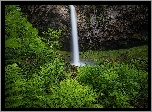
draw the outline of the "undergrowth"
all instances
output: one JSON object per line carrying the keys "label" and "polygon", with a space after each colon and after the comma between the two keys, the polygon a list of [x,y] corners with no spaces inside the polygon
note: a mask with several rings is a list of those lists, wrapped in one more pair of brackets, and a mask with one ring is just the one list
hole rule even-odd
{"label": "undergrowth", "polygon": [[63,52],[59,50],[60,47],[58,41],[62,31],[60,30],[54,30],[50,28],[48,30],[43,32],[44,36],[39,38],[37,29],[33,27],[31,23],[29,23],[26,17],[22,16],[22,14],[19,10],[19,7],[14,5],[5,5],[5,12],[5,108],[143,108],[147,108],[147,104],[143,104],[139,102],[147,103],[148,97],[148,75],[147,70],[148,64],[148,57],[147,46],[132,48],[127,50],[107,51],[88,51],[84,53],[80,53],[82,59],[91,60],[98,62],[98,65],[94,66],[87,65],[83,67],[72,66],[68,63],[66,58],[71,54],[67,52]]}
{"label": "undergrowth", "polygon": [[[84,67],[79,67],[78,70],[78,74],[76,79],[83,85],[88,85],[92,87],[98,94],[98,102],[106,108],[142,108],[138,105],[134,105],[138,102],[138,99],[144,95],[144,100],[142,101],[147,101],[144,103],[147,103],[148,99],[148,73],[144,71],[138,70],[134,66],[130,67],[129,65],[115,63],[111,64],[111,63],[106,62],[102,65],[98,66],[91,66],[87,65]],[[135,102],[132,104],[130,103]],[[142,93],[140,92],[143,91]]]}

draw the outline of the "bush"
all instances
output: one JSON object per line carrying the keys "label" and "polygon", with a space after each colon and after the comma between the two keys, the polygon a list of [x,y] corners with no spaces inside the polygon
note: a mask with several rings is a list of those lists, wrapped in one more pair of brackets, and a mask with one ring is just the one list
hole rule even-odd
{"label": "bush", "polygon": [[28,38],[37,37],[38,32],[36,28],[33,28],[31,23],[28,22],[26,17],[23,17],[21,12],[17,9],[19,9],[19,7],[15,5],[6,5],[5,8],[5,38],[6,40],[12,38]]}
{"label": "bush", "polygon": [[97,96],[95,92],[93,92],[89,86],[83,86],[79,84],[76,80],[69,79],[65,79],[67,80],[61,81],[59,86],[55,86],[51,88],[52,96],[51,94],[50,100],[51,98],[50,107],[53,108],[77,108],[94,107],[101,107],[100,105],[96,104],[94,104],[95,100],[95,99]]}
{"label": "bush", "polygon": [[[137,100],[136,97],[145,94],[145,99],[147,99],[148,95],[147,97],[148,91],[147,93],[148,87],[148,77],[147,73],[142,71],[138,71],[133,65],[130,69],[128,65],[122,65],[116,63],[110,64],[112,63],[105,62],[104,65],[98,66],[90,66],[88,65],[84,67],[79,67],[78,71],[78,75],[77,77],[78,81],[82,84],[89,85],[98,92],[99,97],[98,98],[99,101],[104,107],[109,108],[132,108],[133,106],[134,105],[130,105],[130,102],[135,99],[136,99],[134,102],[137,102]],[[145,89],[144,93],[140,93],[141,89]]]}
{"label": "bush", "polygon": [[40,66],[41,66],[47,62],[48,62],[56,58],[56,53],[54,53],[54,51],[46,46],[46,44],[42,41],[38,35],[38,33],[37,29],[32,27],[32,24],[28,22],[26,17],[22,16],[22,14],[19,10],[19,7],[14,5],[6,5],[5,8],[5,54],[6,60],[5,65],[16,63],[21,67],[23,68],[24,72],[24,74],[29,74],[27,75],[33,74],[33,73],[38,71]]}
{"label": "bush", "polygon": [[46,31],[42,32],[43,36],[42,38],[41,36],[42,42],[43,40],[46,44],[47,42],[47,45],[52,49],[56,49],[54,48],[59,49],[60,47],[59,42],[59,38],[61,34],[62,29],[61,31],[60,29],[58,30],[54,30],[50,28],[48,28],[48,31]]}
{"label": "bush", "polygon": [[22,71],[18,66],[16,63],[11,65],[6,66],[5,71],[5,108],[45,108],[49,107],[47,103],[49,100],[46,92],[45,91],[45,87],[44,85],[45,81],[43,77],[44,76],[39,76],[36,74],[31,75],[34,77],[27,79],[22,75]]}
{"label": "bush", "polygon": [[[14,61],[16,57],[20,57],[27,56],[25,57],[31,56],[30,52],[31,53],[39,54],[45,47],[44,43],[40,40],[38,36],[38,32],[37,29],[32,27],[32,24],[29,23],[25,17],[23,17],[21,12],[19,10],[18,12],[18,7],[13,5],[6,5],[5,8],[5,48],[6,46],[5,55],[7,60],[5,61],[9,62],[10,60],[8,59],[14,59]],[[11,54],[10,53],[10,52],[15,52]],[[6,63],[9,64],[13,64],[11,63]]]}
{"label": "bush", "polygon": [[60,81],[64,79],[65,77],[66,72],[65,71],[65,65],[63,61],[57,58],[55,58],[51,63],[47,63],[43,66],[41,67],[41,71],[39,72],[40,76],[41,76],[43,77],[45,81],[44,86],[45,84],[45,89],[47,93],[51,93],[50,92],[49,88],[53,86],[51,85],[58,85]]}
{"label": "bush", "polygon": [[26,81],[21,72],[21,70],[15,62],[14,64],[6,66],[5,69],[5,107],[8,108],[15,108],[24,106],[25,101],[23,100],[24,98],[24,92],[26,91],[25,84],[26,86]]}
{"label": "bush", "polygon": [[27,97],[24,98],[25,103],[26,102],[24,106],[24,108],[46,108],[50,107],[48,105],[48,101],[49,101],[47,93],[45,91],[45,78],[44,80],[43,76],[40,76],[36,74],[31,75],[34,76],[28,80],[27,79],[26,86],[26,92],[23,94]]}

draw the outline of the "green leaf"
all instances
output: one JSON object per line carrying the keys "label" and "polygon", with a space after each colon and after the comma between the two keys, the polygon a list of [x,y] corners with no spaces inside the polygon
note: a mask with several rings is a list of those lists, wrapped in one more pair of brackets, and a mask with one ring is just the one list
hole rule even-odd
{"label": "green leaf", "polygon": [[5,40],[5,47],[16,48],[21,47],[23,46],[19,44],[16,38],[12,38]]}

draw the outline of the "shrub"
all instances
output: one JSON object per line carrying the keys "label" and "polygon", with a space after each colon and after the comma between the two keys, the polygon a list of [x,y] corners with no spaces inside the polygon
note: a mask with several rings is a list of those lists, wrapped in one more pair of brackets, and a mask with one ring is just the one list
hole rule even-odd
{"label": "shrub", "polygon": [[36,72],[40,69],[38,68],[47,62],[48,62],[52,60],[56,57],[56,53],[54,53],[54,51],[46,46],[46,44],[42,41],[38,35],[38,33],[37,29],[32,27],[32,24],[28,22],[26,17],[22,16],[22,14],[19,10],[18,11],[19,7],[15,5],[6,5],[5,8],[5,53],[6,61],[5,65],[16,63],[23,68],[24,72],[24,74],[28,74],[29,75],[34,73],[32,72]]}
{"label": "shrub", "polygon": [[26,86],[26,81],[21,72],[21,70],[15,62],[14,64],[6,66],[5,69],[5,108],[15,108],[24,106],[25,101],[23,100],[24,96],[24,92],[26,91],[25,84]]}
{"label": "shrub", "polygon": [[22,71],[15,62],[14,64],[6,66],[5,71],[5,107],[8,108],[45,108],[49,107],[47,103],[49,100],[45,91],[45,87],[44,85],[45,81],[43,77],[44,76],[39,76],[36,74],[31,75],[34,77],[27,79],[22,75]]}
{"label": "shrub", "polygon": [[[134,99],[136,99],[137,96],[141,96],[142,94],[146,94],[145,97],[146,99],[147,95],[147,91],[148,81],[147,75],[148,76],[146,72],[138,71],[133,65],[132,68],[128,68],[131,66],[121,64],[121,65],[116,63],[110,64],[112,63],[105,62],[104,65],[96,66],[90,66],[88,65],[84,67],[79,67],[78,70],[78,74],[77,78],[80,83],[82,84],[89,85],[98,92],[99,97],[98,98],[99,101],[104,107],[109,108],[130,108],[134,107],[129,103]],[[142,89],[147,90],[143,93],[139,92],[142,91],[139,89]]]}
{"label": "shrub", "polygon": [[50,28],[48,28],[48,31],[46,31],[42,32],[43,36],[42,38],[41,36],[42,42],[43,40],[46,44],[47,42],[47,45],[52,49],[56,49],[54,48],[59,49],[60,47],[59,42],[59,38],[61,34],[62,29],[61,31],[60,29],[58,30],[54,30]]}
{"label": "shrub", "polygon": [[28,22],[26,17],[23,17],[21,12],[17,9],[19,9],[19,7],[15,5],[6,5],[5,8],[5,38],[6,40],[12,38],[29,38],[36,37],[38,33],[36,28],[33,28],[31,23]]}
{"label": "shrub", "polygon": [[100,105],[96,104],[94,104],[95,100],[95,99],[97,96],[95,92],[93,92],[89,86],[83,86],[79,84],[76,80],[69,79],[65,79],[67,80],[61,81],[59,86],[55,86],[51,88],[52,93],[51,98],[50,107],[53,108],[77,108],[94,107],[101,107]]}
{"label": "shrub", "polygon": [[9,65],[6,67],[5,74],[5,82],[6,89],[5,87],[6,99],[6,108],[45,108],[49,107],[47,102],[49,102],[48,95],[51,92],[47,90],[55,84],[56,86],[62,78],[63,78],[65,74],[64,68],[64,64],[61,59],[60,61],[57,57],[56,59],[51,62],[53,63],[46,64],[46,65],[42,67],[41,71],[39,71],[39,75],[35,73],[32,74],[31,77],[23,77],[22,69],[19,68],[17,64]]}
{"label": "shrub", "polygon": [[43,76],[40,76],[36,74],[31,75],[34,76],[28,80],[27,79],[26,86],[26,92],[23,94],[27,97],[24,98],[24,100],[26,103],[25,102],[24,108],[46,108],[50,107],[48,105],[49,98],[48,100],[47,93],[45,91],[45,78],[44,80]]}
{"label": "shrub", "polygon": [[[25,17],[23,17],[21,12],[19,10],[18,12],[18,7],[14,5],[6,5],[5,8],[5,46],[6,50],[5,51],[5,55],[7,60],[5,61],[10,62],[9,58],[10,59],[14,59],[14,61],[16,57],[23,57],[24,55],[24,58],[32,55],[29,53],[32,53],[39,54],[44,48],[45,46],[38,37],[38,33],[37,29],[32,27],[32,24],[29,23]],[[11,63],[6,63],[9,64],[13,64]],[[10,53],[11,52],[13,53]]]}
{"label": "shrub", "polygon": [[51,93],[50,92],[49,88],[53,85],[55,85],[59,84],[59,82],[65,78],[65,73],[66,75],[65,69],[65,65],[63,61],[58,58],[55,58],[51,63],[47,63],[43,66],[41,67],[41,71],[39,72],[40,76],[41,76],[45,79],[45,83],[44,83],[46,90],[47,93]]}

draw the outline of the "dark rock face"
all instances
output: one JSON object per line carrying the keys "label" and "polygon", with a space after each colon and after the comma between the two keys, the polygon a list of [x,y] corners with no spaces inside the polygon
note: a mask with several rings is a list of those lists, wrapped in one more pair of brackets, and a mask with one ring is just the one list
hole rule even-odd
{"label": "dark rock face", "polygon": [[[144,5],[74,5],[76,9],[77,15],[77,23],[78,29],[79,43],[80,51],[91,49],[97,50],[98,49],[110,49],[111,47],[116,48],[120,47],[120,48],[125,46],[128,47],[132,45],[128,45],[132,43],[133,43],[134,39],[131,38],[134,38],[139,44],[144,43],[148,42],[148,6]],[[67,5],[20,5],[21,9],[21,11],[27,14],[28,19],[33,25],[35,27],[39,30],[39,35],[42,35],[42,32],[47,30],[49,28],[55,29],[60,29],[63,31],[62,35],[60,39],[61,45],[63,46],[62,49],[70,51],[70,39],[71,35],[70,14],[69,6]]]}
{"label": "dark rock face", "polygon": [[56,30],[60,29],[63,30],[62,37],[60,38],[60,42],[63,42],[63,49],[71,49],[70,48],[70,46],[67,47],[69,48],[66,48],[67,42],[69,46],[69,39],[69,38],[71,34],[70,29],[71,25],[70,27],[69,9],[69,7],[68,6],[52,5],[20,5],[21,9],[22,12],[26,14],[28,19],[33,25],[35,27],[39,30],[39,35],[41,36],[43,31],[47,31],[48,27],[49,28]]}

